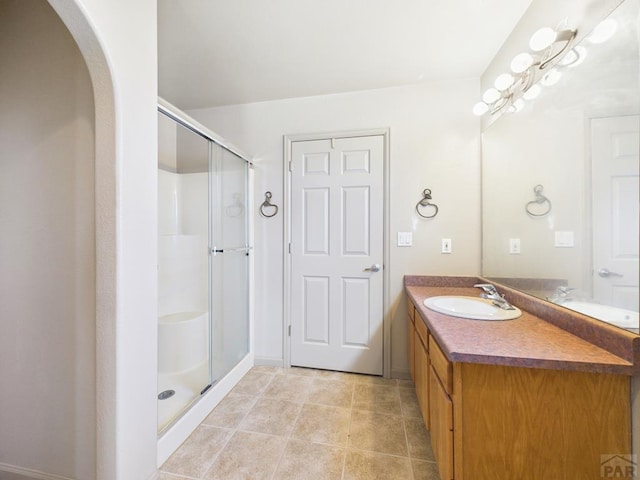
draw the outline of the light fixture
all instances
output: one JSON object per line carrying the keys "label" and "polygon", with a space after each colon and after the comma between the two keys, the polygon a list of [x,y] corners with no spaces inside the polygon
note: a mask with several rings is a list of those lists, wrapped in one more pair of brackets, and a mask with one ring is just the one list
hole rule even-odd
{"label": "light fixture", "polygon": [[537,52],[543,51],[553,44],[556,40],[557,35],[555,31],[549,27],[544,27],[535,32],[530,39],[529,46],[532,51]]}
{"label": "light fixture", "polygon": [[486,103],[482,102],[479,102],[474,105],[473,110],[474,115],[479,116],[481,116],[485,114],[489,109],[489,107]]}
{"label": "light fixture", "polygon": [[485,103],[489,105],[494,103],[501,98],[501,94],[497,89],[493,88],[488,88],[483,95],[482,99]]}
{"label": "light fixture", "polygon": [[510,65],[513,73],[520,74],[528,70],[532,65],[534,61],[533,57],[528,53],[522,53],[515,56]]}
{"label": "light fixture", "polygon": [[510,88],[514,84],[515,80],[513,76],[507,73],[503,73],[496,78],[494,85],[496,89],[500,91],[504,91]]}
{"label": "light fixture", "polygon": [[488,112],[495,114],[504,109],[510,112],[517,112],[523,108],[524,102],[519,98],[532,99],[538,96],[541,91],[541,86],[534,84],[540,79],[542,85],[549,86],[555,84],[562,74],[556,69],[544,70],[553,65],[572,65],[579,61],[582,55],[578,48],[572,49],[577,30],[566,28],[566,21],[557,29],[546,27],[537,30],[531,37],[529,43],[530,52],[524,52],[515,56],[510,64],[511,73],[503,73],[496,78],[494,86],[485,91],[482,97],[483,101],[473,106],[473,114],[481,116]]}

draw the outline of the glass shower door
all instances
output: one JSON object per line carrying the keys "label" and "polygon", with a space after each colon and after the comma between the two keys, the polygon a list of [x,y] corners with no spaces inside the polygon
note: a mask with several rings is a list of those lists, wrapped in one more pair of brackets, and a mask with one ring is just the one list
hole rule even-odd
{"label": "glass shower door", "polygon": [[210,191],[211,204],[210,261],[212,287],[211,292],[211,344],[212,348],[211,367],[213,382],[217,381],[229,372],[249,351],[248,273],[249,263],[247,200],[248,165],[246,161],[219,145],[212,144],[211,160]]}
{"label": "glass shower door", "polygon": [[159,145],[158,154],[158,387],[158,430],[162,431],[183,413],[211,383],[210,360],[210,326],[208,246],[209,240],[209,141],[182,126],[160,112],[158,118]]}

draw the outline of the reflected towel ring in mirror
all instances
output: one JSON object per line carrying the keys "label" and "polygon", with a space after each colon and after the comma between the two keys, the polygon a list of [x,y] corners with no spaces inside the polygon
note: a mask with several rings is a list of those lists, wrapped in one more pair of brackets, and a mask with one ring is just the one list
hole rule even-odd
{"label": "reflected towel ring in mirror", "polygon": [[535,199],[531,201],[526,204],[525,209],[528,214],[532,216],[544,216],[548,214],[552,209],[552,205],[550,201],[547,197],[542,194],[543,188],[542,184],[537,184],[534,188]]}
{"label": "reflected towel ring in mirror", "polygon": [[[430,189],[425,189],[422,194],[423,198],[417,203],[415,208],[418,215],[424,218],[430,219],[435,217],[438,213],[438,206],[430,202],[432,198],[431,191]],[[431,214],[422,213],[423,211],[427,212],[431,211]],[[431,210],[422,210],[428,208]]]}
{"label": "reflected towel ring in mirror", "polygon": [[[270,191],[265,191],[265,201],[261,204],[259,209],[260,213],[263,217],[269,218],[275,216],[278,212],[278,206],[270,202],[272,195]],[[269,208],[273,209],[272,213],[267,213],[265,210],[271,209]]]}

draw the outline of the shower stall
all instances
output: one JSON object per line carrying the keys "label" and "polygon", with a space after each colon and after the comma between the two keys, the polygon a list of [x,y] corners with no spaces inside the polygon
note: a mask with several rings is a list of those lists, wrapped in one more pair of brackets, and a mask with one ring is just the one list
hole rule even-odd
{"label": "shower stall", "polygon": [[[245,154],[231,146],[168,103],[160,99],[158,113],[158,429],[162,438],[187,416],[204,397],[222,397],[226,391],[212,395],[222,380],[249,356],[250,326],[249,318],[250,248],[248,221],[248,185],[251,162]],[[208,412],[206,407],[199,409],[200,418]],[[186,422],[196,426],[201,418]],[[207,402],[212,409],[216,399]]]}

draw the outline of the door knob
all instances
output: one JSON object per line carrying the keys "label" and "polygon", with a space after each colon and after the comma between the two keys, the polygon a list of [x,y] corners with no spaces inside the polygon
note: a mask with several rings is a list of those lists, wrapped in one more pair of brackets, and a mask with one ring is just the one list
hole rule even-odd
{"label": "door knob", "polygon": [[381,267],[380,264],[374,264],[370,267],[368,267],[364,269],[364,271],[379,272]]}
{"label": "door knob", "polygon": [[625,276],[619,273],[613,272],[612,272],[605,268],[601,268],[597,273],[601,278],[616,277],[622,277]]}

